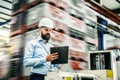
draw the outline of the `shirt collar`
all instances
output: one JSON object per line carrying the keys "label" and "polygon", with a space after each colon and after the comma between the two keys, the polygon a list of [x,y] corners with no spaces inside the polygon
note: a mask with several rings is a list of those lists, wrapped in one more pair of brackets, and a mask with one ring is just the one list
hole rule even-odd
{"label": "shirt collar", "polygon": [[[38,38],[37,36],[37,39],[39,42],[43,42],[45,40],[39,36]],[[49,42],[48,40],[47,44]]]}
{"label": "shirt collar", "polygon": [[43,39],[41,37],[37,37],[37,39],[39,42],[43,42]]}

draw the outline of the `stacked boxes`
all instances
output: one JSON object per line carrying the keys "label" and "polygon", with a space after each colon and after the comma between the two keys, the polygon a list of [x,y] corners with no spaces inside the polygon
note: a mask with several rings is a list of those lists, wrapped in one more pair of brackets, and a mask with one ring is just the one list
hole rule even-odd
{"label": "stacked boxes", "polygon": [[24,44],[26,45],[28,41],[34,39],[38,37],[39,35],[40,34],[38,29],[36,29],[25,33],[25,43]]}
{"label": "stacked boxes", "polygon": [[12,47],[12,49],[11,54],[12,52],[10,59],[9,73],[9,78],[16,78],[21,75],[22,71],[22,61],[24,52],[22,51],[24,51],[23,46],[24,48],[24,35],[16,35],[18,36],[11,37],[10,40],[10,44]]}
{"label": "stacked boxes", "polygon": [[112,38],[107,40],[106,41],[106,49],[111,47],[118,46],[119,48],[120,44],[120,39],[118,38]]}
{"label": "stacked boxes", "polygon": [[11,33],[13,31],[15,31],[21,28],[23,24],[24,26],[26,23],[26,12],[22,12],[24,13],[21,13],[13,17],[12,17],[10,29]]}
{"label": "stacked boxes", "polygon": [[24,45],[24,36],[22,35],[18,35],[16,36],[15,36],[11,38],[10,39],[10,44],[12,47],[12,53],[14,53],[19,52],[21,47],[24,47],[23,43]]}
{"label": "stacked boxes", "polygon": [[[89,22],[88,18],[92,15],[92,19],[94,16],[94,20],[92,21],[96,21],[95,16],[96,15],[88,14],[87,14],[89,11],[87,8],[83,8],[85,5],[82,4],[81,1],[77,0],[77,4],[76,5],[76,1],[68,0],[65,1],[61,0],[45,0],[41,3],[40,3],[33,7],[28,9],[24,12],[17,15],[13,17],[12,21],[14,22],[11,26],[11,31],[14,31],[20,29],[21,25],[26,25],[28,29],[31,25],[37,24],[35,26],[37,25],[40,19],[44,17],[48,17],[52,19],[54,21],[55,27],[51,35],[51,43],[56,46],[64,46],[66,45],[70,47],[70,60],[77,65],[82,67],[78,68],[80,67],[76,68],[72,67],[73,69],[78,70],[83,70],[87,68],[86,66],[87,62],[87,51],[91,50],[95,50],[97,48],[95,48],[97,44],[97,40],[96,35],[94,36],[93,34],[97,34],[97,32],[95,31],[93,31],[95,27],[95,25],[92,25],[91,22]],[[19,44],[22,42],[22,37],[21,39],[19,38],[21,41],[21,42],[16,41],[14,38],[15,37],[11,38],[11,41],[10,41],[13,46],[14,52],[16,52],[20,49],[18,48],[24,47],[29,40],[33,39],[38,36],[39,34],[38,30],[31,30],[33,31],[29,31],[22,35],[24,37],[23,41],[24,39],[23,45]],[[88,49],[87,47],[91,46],[88,43],[92,44],[92,46],[94,49]],[[36,0],[28,0],[27,3],[31,3],[35,1]],[[90,27],[90,25],[87,25],[87,21],[88,19],[88,22],[94,27]],[[75,59],[71,56],[75,56],[76,57],[76,55],[81,55],[76,58]],[[86,18],[85,19],[86,15],[88,15],[88,17]],[[17,48],[16,45],[19,45]],[[73,65],[72,63],[69,64]],[[24,74],[29,74],[27,73],[26,73]],[[88,10],[88,12],[86,11]],[[19,36],[21,36],[20,34]],[[18,37],[17,35],[16,37]],[[90,32],[92,33],[89,33]],[[33,37],[34,35],[34,38]],[[15,43],[16,42],[18,43]]]}
{"label": "stacked boxes", "polygon": [[55,29],[53,31],[51,35],[51,43],[54,45],[60,46],[65,45],[69,45],[69,36],[67,35],[68,33],[68,26],[65,24],[56,20],[54,20]]}
{"label": "stacked boxes", "polygon": [[[50,42],[55,46],[69,46],[70,48],[69,53],[70,51],[69,58],[70,60],[68,65],[65,66],[72,66],[68,68],[72,68],[74,70],[83,70],[88,69],[87,65],[88,59],[87,60],[88,55],[88,51],[93,51],[97,50],[98,44],[97,31],[96,24],[97,26],[97,21],[96,16],[100,14],[97,14],[89,8],[83,4],[84,0],[40,0],[43,1],[43,2],[36,5],[37,6],[31,5],[35,7],[30,8],[23,12],[13,17],[12,16],[11,32],[13,32],[20,29],[22,25],[26,25],[29,30],[29,28],[31,25],[36,26],[41,18],[45,17],[49,17],[50,18],[54,21],[55,27],[51,35],[51,39]],[[24,34],[18,35],[10,38],[10,44],[12,45],[13,49],[13,53],[15,53],[22,55],[22,52],[19,51],[23,51],[22,48],[24,48],[27,42],[32,39],[33,39],[40,35],[37,29],[36,30],[28,31]],[[19,10],[27,1],[27,3],[31,3],[33,2],[37,3],[37,0],[16,0],[14,0],[18,2],[14,2],[13,7],[13,12]],[[21,56],[20,57],[14,58],[11,61],[11,65],[14,65],[14,63],[21,64]],[[24,69],[25,71],[24,75],[26,76],[29,75],[29,72],[26,72],[30,69]],[[108,43],[113,43],[113,41],[108,41]],[[109,47],[114,44],[108,44],[110,45],[106,47]],[[118,41],[117,39],[116,44],[118,44],[119,40]],[[64,78],[67,79],[71,79],[69,78]],[[106,72],[107,75],[107,71],[103,71]]]}
{"label": "stacked boxes", "polygon": [[18,10],[22,7],[25,2],[26,4],[26,0],[13,0],[12,12],[13,11],[14,12]]}
{"label": "stacked boxes", "polygon": [[43,17],[49,17],[53,19],[57,20],[64,23],[67,23],[68,19],[67,18],[67,12],[64,11],[50,4],[46,3],[42,3],[34,7],[27,10],[28,15],[27,13],[27,20],[26,18],[27,23],[25,24],[30,25],[34,23],[37,22]]}
{"label": "stacked boxes", "polygon": [[86,33],[86,26],[83,20],[81,20],[73,16],[70,16],[70,25],[68,25],[72,28],[80,31]]}

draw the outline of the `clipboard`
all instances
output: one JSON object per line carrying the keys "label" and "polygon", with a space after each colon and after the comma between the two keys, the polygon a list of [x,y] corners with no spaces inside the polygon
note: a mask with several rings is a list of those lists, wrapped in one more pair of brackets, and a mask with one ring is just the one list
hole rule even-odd
{"label": "clipboard", "polygon": [[63,46],[59,47],[52,47],[50,48],[50,52],[51,54],[57,52],[58,54],[58,59],[53,60],[51,63],[52,64],[63,64],[68,63],[68,57],[69,47],[67,46]]}

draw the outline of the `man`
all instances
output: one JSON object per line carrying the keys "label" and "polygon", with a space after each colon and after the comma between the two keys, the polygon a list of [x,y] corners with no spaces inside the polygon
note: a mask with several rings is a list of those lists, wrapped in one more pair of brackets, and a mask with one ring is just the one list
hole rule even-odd
{"label": "man", "polygon": [[30,76],[30,80],[44,80],[44,78],[47,74],[47,72],[52,70],[53,66],[55,66],[59,68],[59,65],[51,65],[51,61],[52,61],[58,58],[58,54],[56,53],[50,54],[50,47],[52,47],[52,46],[49,42],[50,38],[50,34],[52,30],[53,27],[54,29],[53,21],[51,19],[47,18],[42,18],[44,19],[41,19],[38,26],[39,28],[40,36],[36,39],[32,40],[29,42],[28,43],[26,46],[24,58],[24,66],[27,67],[32,67]]}

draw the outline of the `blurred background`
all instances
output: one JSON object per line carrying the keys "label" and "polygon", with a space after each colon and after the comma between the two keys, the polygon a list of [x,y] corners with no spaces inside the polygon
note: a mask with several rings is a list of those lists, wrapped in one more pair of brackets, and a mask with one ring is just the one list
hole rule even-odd
{"label": "blurred background", "polygon": [[[24,68],[23,65],[24,49],[25,47],[27,42],[39,36],[38,28],[37,26],[40,19],[44,17],[48,17],[52,19],[54,21],[55,27],[51,35],[51,43],[56,46],[69,46],[69,63],[64,65],[63,64],[62,70],[64,71],[71,72],[85,70],[89,70],[89,66],[93,64],[89,64],[89,57],[90,59],[89,52],[92,51],[101,51],[110,50],[114,51],[116,64],[115,65],[119,66],[120,64],[120,1],[118,0],[109,0],[111,1],[105,0],[0,0],[0,80],[29,80],[30,68]],[[117,75],[119,75],[120,69],[118,66],[117,69]],[[120,80],[120,76],[118,76],[117,79]],[[102,69],[107,69],[104,67],[102,67]],[[83,79],[86,80],[92,80],[90,79]],[[93,68],[97,70],[99,68]],[[68,79],[63,79],[66,80],[70,80]]]}

